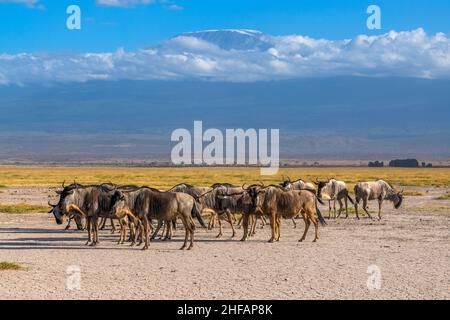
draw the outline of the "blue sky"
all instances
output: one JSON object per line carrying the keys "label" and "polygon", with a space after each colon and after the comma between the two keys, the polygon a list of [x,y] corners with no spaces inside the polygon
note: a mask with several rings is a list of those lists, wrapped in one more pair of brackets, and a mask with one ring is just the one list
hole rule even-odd
{"label": "blue sky", "polygon": [[[325,0],[321,1],[307,0],[284,1],[252,0],[168,0],[126,7],[100,5],[94,0],[71,1],[67,0],[0,0],[0,52],[8,53],[54,51],[87,51],[91,52],[112,51],[120,47],[131,50],[153,45],[183,32],[210,29],[238,28],[255,29],[273,35],[286,35],[290,34],[305,35],[315,38],[337,39],[352,38],[359,34],[379,34],[392,30],[401,31],[412,30],[422,27],[429,35],[439,32],[450,33],[450,1],[446,0],[423,1],[391,0],[367,0]],[[380,32],[367,30],[365,9],[371,4],[377,4],[382,8],[383,28]],[[82,31],[68,31],[65,27],[66,14],[65,10],[69,4],[78,4],[82,10]]]}

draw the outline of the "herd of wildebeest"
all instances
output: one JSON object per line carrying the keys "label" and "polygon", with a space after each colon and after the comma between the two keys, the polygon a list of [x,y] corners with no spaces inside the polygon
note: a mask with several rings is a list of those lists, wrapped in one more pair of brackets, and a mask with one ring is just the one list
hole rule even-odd
{"label": "herd of wildebeest", "polygon": [[[344,208],[348,219],[348,200],[355,206],[357,220],[359,219],[358,206],[362,199],[362,207],[369,218],[373,219],[368,210],[368,200],[378,200],[378,216],[380,220],[383,200],[391,201],[397,210],[403,201],[403,191],[398,192],[387,182],[382,180],[357,183],[354,188],[354,201],[350,195],[346,183],[335,179],[307,183],[302,180],[292,181],[288,178],[278,185],[265,185],[261,182],[257,184],[237,186],[226,183],[217,183],[209,187],[198,187],[183,183],[165,191],[145,186],[141,187],[130,185],[121,186],[110,183],[95,185],[82,185],[75,182],[56,191],[59,196],[58,204],[49,204],[57,224],[62,224],[67,217],[68,223],[66,229],[70,228],[71,221],[75,220],[78,230],[88,230],[88,240],[86,244],[94,246],[99,243],[99,229],[103,229],[107,221],[111,221],[112,233],[116,230],[114,221],[120,221],[120,235],[119,244],[129,241],[132,245],[144,243],[143,249],[148,249],[150,239],[157,237],[161,228],[163,240],[170,240],[177,225],[177,220],[181,220],[185,231],[184,245],[180,249],[193,248],[195,227],[194,218],[196,218],[202,227],[212,229],[218,221],[220,231],[217,237],[222,236],[222,219],[230,223],[233,238],[235,234],[235,225],[242,226],[243,232],[242,242],[255,234],[258,219],[262,229],[268,216],[271,229],[270,242],[280,241],[282,219],[292,219],[296,228],[295,219],[301,216],[305,224],[304,232],[299,242],[304,241],[311,223],[313,223],[315,230],[314,242],[319,239],[319,224],[326,224],[318,206],[318,202],[328,201],[329,212],[327,218],[339,218]],[[210,214],[208,227],[203,220],[203,214]],[[336,216],[336,202],[340,204]],[[153,221],[157,222],[155,230],[153,226]],[[130,234],[127,239],[127,228]]]}

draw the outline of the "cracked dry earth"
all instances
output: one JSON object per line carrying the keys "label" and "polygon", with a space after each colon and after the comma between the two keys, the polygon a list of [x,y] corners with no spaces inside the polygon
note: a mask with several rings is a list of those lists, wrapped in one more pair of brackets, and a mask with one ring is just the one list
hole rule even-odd
{"label": "cracked dry earth", "polygon": [[[57,226],[51,214],[0,214],[0,261],[16,262],[24,268],[19,271],[0,271],[0,299],[299,299],[450,299],[450,201],[434,199],[449,190],[441,188],[417,188],[423,195],[406,198],[401,210],[394,210],[391,204],[386,204],[383,221],[345,219],[329,220],[327,226],[320,229],[322,239],[312,244],[313,234],[311,229],[305,243],[298,243],[304,224],[298,219],[298,228],[294,229],[291,221],[283,221],[280,243],[268,244],[270,228],[259,229],[256,236],[245,243],[239,242],[242,230],[238,229],[236,239],[230,239],[231,229],[225,228],[222,239],[216,239],[217,230],[208,231],[197,227],[195,248],[191,251],[179,251],[184,231],[179,229],[173,241],[153,241],[148,252],[126,245],[115,245],[118,235],[106,230],[100,234],[100,244],[97,248],[85,247],[86,233],[73,230],[64,231],[62,226]],[[0,193],[0,203],[28,202],[34,204],[46,204],[48,190],[44,188],[12,188]],[[66,284],[75,278],[69,266],[78,266],[80,271],[80,290],[68,290]],[[380,270],[380,288],[371,290],[368,286],[377,274],[368,274],[368,267],[373,265]],[[370,206],[373,212],[377,205],[374,201]]]}

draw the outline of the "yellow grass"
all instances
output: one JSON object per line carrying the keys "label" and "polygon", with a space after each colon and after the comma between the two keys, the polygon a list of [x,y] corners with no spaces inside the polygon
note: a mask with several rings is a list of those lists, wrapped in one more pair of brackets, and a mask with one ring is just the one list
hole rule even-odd
{"label": "yellow grass", "polygon": [[0,166],[0,185],[13,186],[46,186],[55,187],[60,186],[62,182],[71,183],[75,180],[80,183],[89,184],[89,183],[110,182],[118,184],[126,184],[147,185],[162,189],[166,189],[178,183],[184,182],[196,185],[209,185],[216,182],[227,182],[237,184],[249,183],[262,181],[266,184],[280,182],[283,175],[289,175],[293,179],[302,178],[306,181],[312,181],[317,177],[324,179],[332,177],[346,181],[351,188],[356,182],[369,180],[384,179],[397,186],[450,186],[450,168],[421,169],[397,168],[298,168],[280,169],[277,176],[261,176],[259,168],[128,168],[106,167],[34,167]]}
{"label": "yellow grass", "polygon": [[44,213],[49,211],[49,207],[47,206],[30,205],[30,204],[21,203],[19,204],[0,204],[0,213]]}

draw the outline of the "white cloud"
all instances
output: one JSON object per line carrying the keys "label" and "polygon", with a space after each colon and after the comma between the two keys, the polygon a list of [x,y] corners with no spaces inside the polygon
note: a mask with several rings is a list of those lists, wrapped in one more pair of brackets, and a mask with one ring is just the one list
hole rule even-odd
{"label": "white cloud", "polygon": [[123,7],[132,7],[138,5],[145,5],[149,4],[154,3],[154,0],[96,0],[97,4],[104,6]]}
{"label": "white cloud", "polygon": [[167,41],[156,47],[129,52],[119,49],[115,52],[74,54],[42,53],[0,54],[0,84],[21,84],[50,82],[82,82],[92,80],[106,80],[199,79],[217,81],[249,81],[338,76],[389,76],[431,78],[450,78],[450,40],[444,33],[428,36],[422,28],[408,32],[391,32],[378,36],[359,36],[354,39],[335,41],[294,35],[274,37],[255,32],[225,31],[212,31],[186,34]]}
{"label": "white cloud", "polygon": [[1,3],[20,4],[25,5],[30,8],[39,9],[44,9],[45,7],[41,4],[39,4],[39,0],[0,0],[0,5]]}

